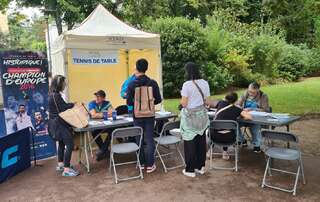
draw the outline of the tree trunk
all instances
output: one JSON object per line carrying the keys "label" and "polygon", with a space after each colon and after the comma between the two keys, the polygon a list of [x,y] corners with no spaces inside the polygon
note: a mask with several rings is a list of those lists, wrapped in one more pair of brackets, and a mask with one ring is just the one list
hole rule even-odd
{"label": "tree trunk", "polygon": [[61,35],[63,31],[62,25],[61,12],[60,7],[57,1],[58,0],[53,0],[51,3],[52,8],[51,9],[56,11],[53,14],[53,16],[55,20],[57,28],[58,34]]}
{"label": "tree trunk", "polygon": [[59,36],[60,35],[61,35],[63,31],[62,26],[62,20],[59,14],[57,13],[59,12],[57,12],[54,17],[55,19],[56,24]]}

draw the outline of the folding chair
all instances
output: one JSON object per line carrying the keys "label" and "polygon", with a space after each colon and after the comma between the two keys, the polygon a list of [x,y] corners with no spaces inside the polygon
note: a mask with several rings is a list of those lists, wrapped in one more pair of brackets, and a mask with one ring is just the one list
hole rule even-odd
{"label": "folding chair", "polygon": [[[118,181],[122,181],[140,178],[143,179],[143,175],[141,165],[139,160],[139,156],[141,145],[143,132],[142,128],[138,127],[130,127],[126,128],[123,128],[114,130],[112,134],[111,144],[110,159],[109,171],[111,175],[111,167],[113,167],[114,175],[116,185]],[[119,178],[117,174],[116,167],[117,166],[123,165],[127,165],[130,164],[136,164],[136,166],[139,170],[139,175],[137,176],[123,178]],[[127,154],[129,153],[136,153],[136,156],[137,160],[135,161],[126,162],[122,163],[115,163],[114,154]],[[139,144],[133,143],[134,142],[127,143],[113,144],[115,138],[126,138],[128,137],[140,137]]]}
{"label": "folding chair", "polygon": [[[238,153],[239,147],[238,143],[239,135],[239,131],[238,129],[239,127],[237,122],[232,120],[214,120],[210,122],[209,133],[209,135],[211,139],[210,148],[210,169],[227,170],[233,170],[237,172],[238,170]],[[235,148],[234,153],[235,159],[235,163],[234,167],[224,167],[214,166],[212,156],[215,155],[222,155],[222,153],[213,153],[213,148],[214,146],[223,147],[227,147],[234,146]],[[235,142],[225,143],[223,143],[215,142],[213,136],[215,135],[211,132],[215,130],[231,130],[235,132],[236,136]]]}
{"label": "folding chair", "polygon": [[[156,149],[157,157],[159,157],[163,166],[165,172],[166,174],[168,170],[170,170],[185,166],[184,158],[183,157],[179,149],[179,145],[182,141],[181,136],[175,135],[167,135],[169,130],[175,129],[180,127],[180,121],[176,121],[172,122],[168,122],[164,125],[159,137],[154,138],[154,139],[156,143]],[[165,153],[161,153],[159,148],[160,146],[170,149],[170,145],[174,145],[175,147],[176,153],[178,153],[180,158],[181,158],[182,163],[179,165],[178,165],[171,167],[167,167],[164,161],[163,157],[168,156],[173,154],[173,152]]]}
{"label": "folding chair", "polygon": [[[267,157],[267,161],[263,179],[262,182],[262,188],[267,187],[282,191],[291,193],[292,192],[295,197],[298,181],[301,173],[303,182],[304,185],[306,183],[305,179],[301,153],[299,146],[299,142],[298,137],[293,134],[286,132],[282,132],[271,130],[262,130],[262,136],[266,142],[270,142],[279,141],[283,143],[291,142],[295,144],[296,149],[283,147],[268,147],[265,152],[265,154]],[[295,176],[295,181],[293,189],[286,189],[279,187],[274,186],[266,183],[266,177],[268,172],[271,177],[271,171],[275,171],[283,173],[290,174]],[[271,159],[275,159],[291,161],[297,161],[298,165],[297,172],[290,172],[290,171],[273,168],[271,166]]]}

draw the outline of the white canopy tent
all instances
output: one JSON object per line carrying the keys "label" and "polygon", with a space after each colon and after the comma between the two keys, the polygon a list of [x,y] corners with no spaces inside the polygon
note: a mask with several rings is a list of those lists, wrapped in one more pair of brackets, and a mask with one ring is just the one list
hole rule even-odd
{"label": "white canopy tent", "polygon": [[[70,76],[70,72],[68,72],[68,68],[71,64],[70,63],[68,50],[86,50],[93,51],[124,50],[128,53],[130,49],[141,50],[145,49],[152,50],[156,50],[155,56],[157,55],[159,62],[155,65],[153,64],[159,73],[155,78],[159,83],[161,90],[162,88],[162,68],[161,61],[160,40],[160,36],[156,34],[144,32],[130,26],[120,20],[114,16],[101,5],[99,4],[95,10],[76,28],[65,32],[56,39],[51,46],[52,70],[52,75],[60,74]],[[125,64],[127,64],[127,73],[126,77],[130,74],[129,63],[132,64],[134,63],[129,61],[133,59],[126,55],[127,60]]]}

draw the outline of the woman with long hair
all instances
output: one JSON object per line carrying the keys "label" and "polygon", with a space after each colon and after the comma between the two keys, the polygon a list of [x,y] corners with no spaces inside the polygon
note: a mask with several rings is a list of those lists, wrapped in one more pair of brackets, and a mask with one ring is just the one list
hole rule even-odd
{"label": "woman with long hair", "polygon": [[56,168],[57,171],[62,172],[62,176],[76,176],[80,173],[71,167],[70,163],[73,149],[74,145],[72,134],[72,127],[61,118],[59,117],[59,113],[67,110],[73,107],[75,105],[72,103],[66,103],[61,95],[66,86],[66,78],[61,75],[56,75],[51,82],[49,93],[49,121],[48,125],[49,131],[49,135],[56,141],[58,141],[58,164]]}
{"label": "woman with long hair", "polygon": [[183,171],[183,174],[189,177],[194,177],[198,174],[204,174],[205,170],[206,150],[206,139],[205,132],[209,125],[209,118],[207,114],[207,110],[205,106],[208,104],[207,98],[210,96],[210,89],[207,81],[203,80],[201,77],[199,67],[195,63],[189,62],[185,65],[186,80],[183,85],[181,92],[181,99],[180,103],[182,107],[181,114],[181,122],[180,126],[182,137],[184,141],[184,147],[186,167]]}

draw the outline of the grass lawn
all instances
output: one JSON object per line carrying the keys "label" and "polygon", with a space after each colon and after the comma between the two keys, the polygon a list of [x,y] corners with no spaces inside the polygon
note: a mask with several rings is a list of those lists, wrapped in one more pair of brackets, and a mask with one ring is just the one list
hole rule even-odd
{"label": "grass lawn", "polygon": [[[269,102],[273,109],[273,112],[288,113],[297,115],[301,115],[309,113],[320,113],[320,77],[315,77],[306,79],[300,82],[283,84],[278,85],[264,86],[262,87],[262,91],[266,93],[269,97]],[[164,103],[165,103],[165,109],[177,113],[178,111],[177,107],[180,99],[166,99]],[[215,95],[211,97],[214,99],[222,99],[225,95]],[[238,93],[239,97],[242,93],[243,95],[244,90],[239,90]]]}

